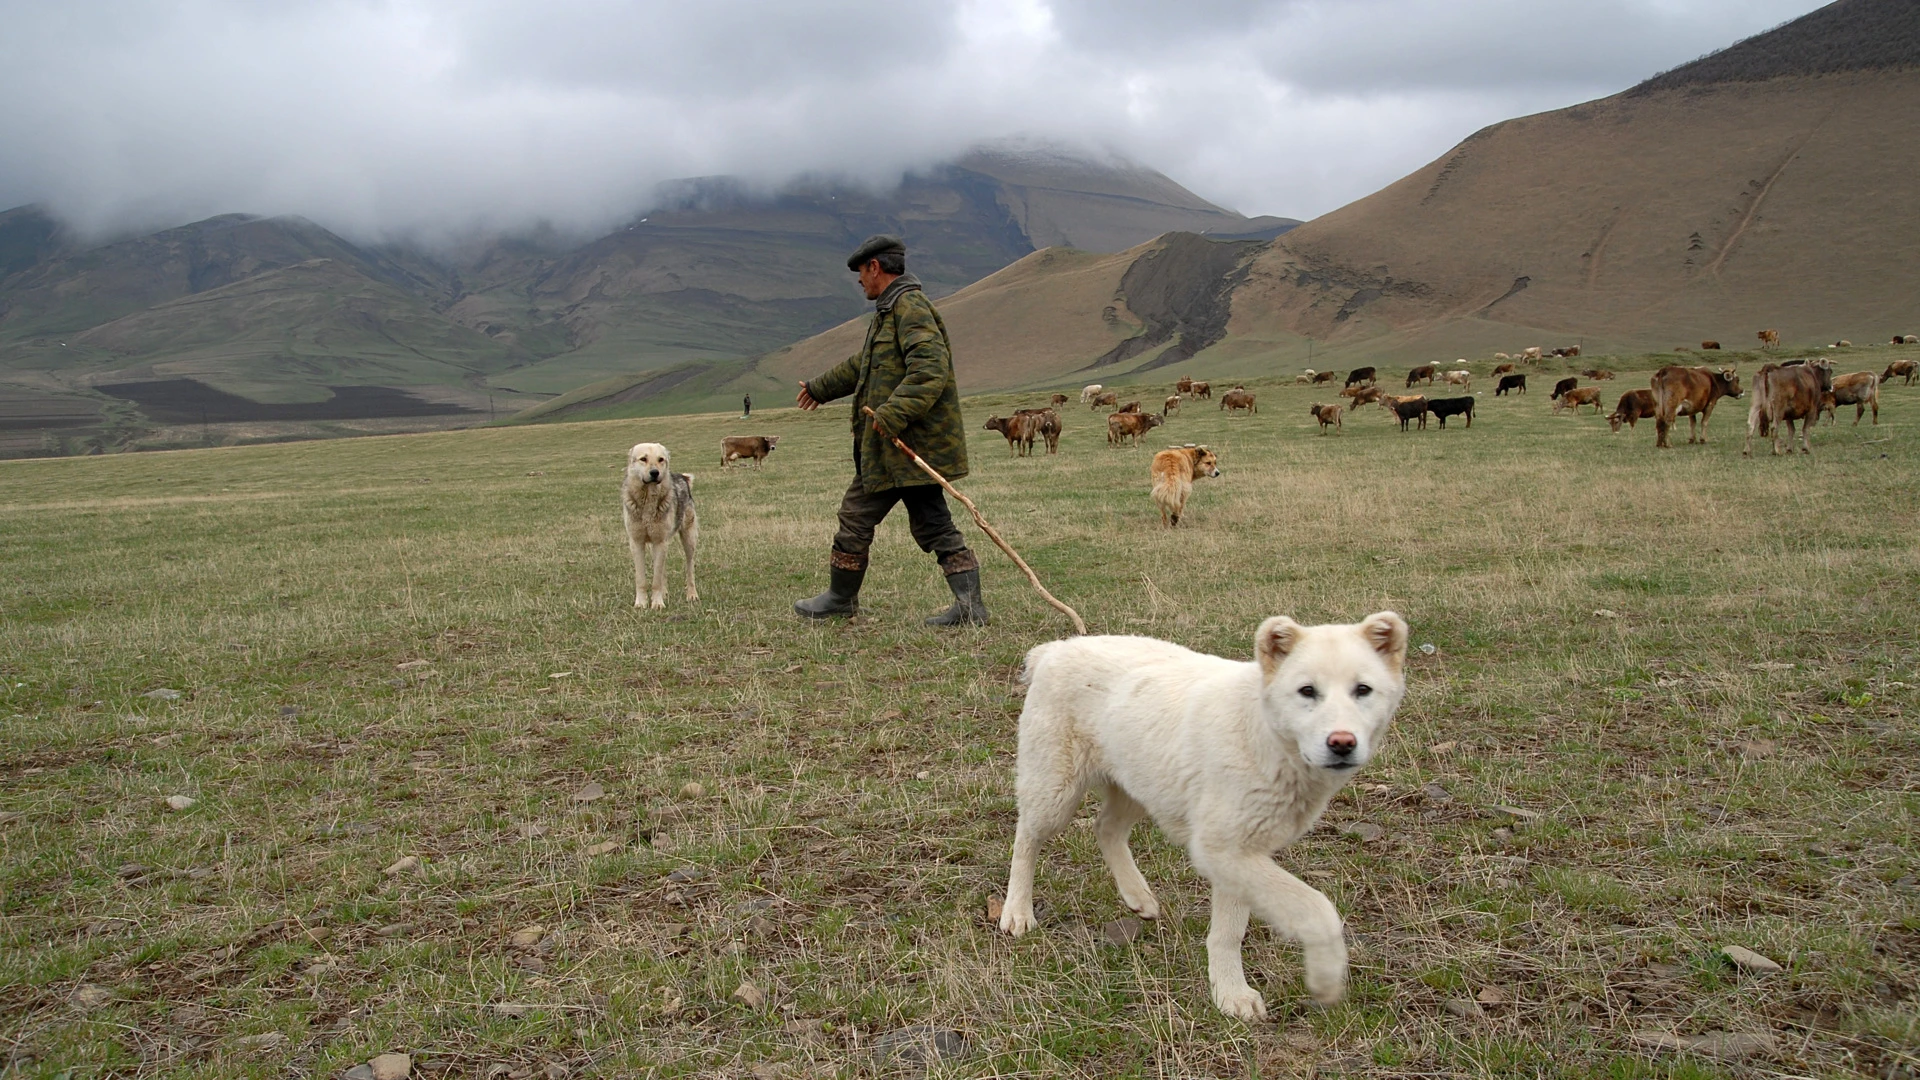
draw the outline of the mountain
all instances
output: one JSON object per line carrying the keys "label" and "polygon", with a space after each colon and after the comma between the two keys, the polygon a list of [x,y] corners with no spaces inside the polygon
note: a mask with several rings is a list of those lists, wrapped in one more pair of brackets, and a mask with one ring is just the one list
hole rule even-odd
{"label": "mountain", "polygon": [[[144,422],[196,414],[241,417],[253,401],[264,425],[304,411],[334,419],[415,416],[428,399],[449,422],[501,404],[516,408],[590,384],[641,397],[732,394],[754,357],[853,318],[865,307],[844,266],[845,253],[872,232],[900,232],[910,244],[912,267],[936,295],[948,295],[1048,245],[1117,251],[1176,228],[1265,237],[1298,224],[1289,219],[1245,217],[1208,203],[1161,174],[1120,158],[1025,142],[991,144],[878,192],[827,179],[804,178],[767,192],[726,177],[687,180],[663,189],[655,206],[603,237],[569,238],[549,231],[472,238],[459,245],[355,244],[304,218],[227,215],[149,234],[83,245],[42,210],[28,206],[0,214],[0,455],[74,442],[99,445],[133,441]],[[342,392],[342,387],[382,387],[383,393]]]}
{"label": "mountain", "polygon": [[[1771,327],[1787,342],[1878,341],[1920,329],[1920,274],[1909,239],[1920,227],[1920,32],[1920,4],[1910,0],[1844,0],[1605,99],[1493,125],[1385,189],[1268,240],[1234,242],[1230,234],[1170,235],[1113,257],[1041,252],[944,300],[962,384],[970,391],[1110,381],[1149,369],[1216,377],[1297,372],[1311,354],[1320,367],[1433,360],[1581,341],[1589,351],[1662,351],[1712,338],[1737,347]],[[852,325],[768,354],[735,383],[801,378],[846,353]]]}

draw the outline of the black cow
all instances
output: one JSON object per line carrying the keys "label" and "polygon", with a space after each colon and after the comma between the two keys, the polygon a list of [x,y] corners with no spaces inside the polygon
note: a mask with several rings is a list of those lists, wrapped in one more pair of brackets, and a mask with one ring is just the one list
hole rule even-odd
{"label": "black cow", "polygon": [[1526,374],[1512,374],[1502,376],[1495,391],[1495,396],[1502,396],[1513,390],[1521,394],[1526,393]]}
{"label": "black cow", "polygon": [[1550,400],[1556,400],[1567,392],[1577,387],[1579,378],[1570,376],[1559,381],[1550,395]]}
{"label": "black cow", "polygon": [[1418,428],[1424,430],[1427,426],[1427,414],[1429,410],[1429,403],[1425,397],[1416,397],[1409,400],[1396,400],[1390,403],[1393,411],[1398,418],[1403,432],[1407,430],[1410,421],[1418,418]]}
{"label": "black cow", "polygon": [[1351,370],[1346,379],[1345,385],[1350,387],[1358,383],[1375,383],[1376,369],[1373,367],[1363,367]]}
{"label": "black cow", "polygon": [[1453,415],[1465,415],[1468,429],[1472,423],[1475,398],[1469,395],[1451,398],[1433,399],[1428,404],[1429,411],[1439,420],[1439,426],[1445,429],[1447,417]]}

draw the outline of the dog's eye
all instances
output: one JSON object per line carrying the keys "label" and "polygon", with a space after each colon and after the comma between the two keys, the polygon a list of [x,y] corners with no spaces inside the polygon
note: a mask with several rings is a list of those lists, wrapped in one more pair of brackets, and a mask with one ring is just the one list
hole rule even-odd
{"label": "dog's eye", "polygon": [[1311,700],[1318,698],[1318,692],[1316,688],[1310,684],[1299,687],[1298,693],[1304,698]]}
{"label": "dog's eye", "polygon": [[1362,683],[1355,686],[1354,693],[1355,698],[1363,698],[1371,694],[1373,689],[1369,684]]}

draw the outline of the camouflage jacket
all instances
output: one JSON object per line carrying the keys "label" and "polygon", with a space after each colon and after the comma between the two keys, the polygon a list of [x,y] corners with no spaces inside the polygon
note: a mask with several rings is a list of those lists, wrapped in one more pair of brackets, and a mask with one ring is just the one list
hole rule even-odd
{"label": "camouflage jacket", "polygon": [[872,406],[883,429],[906,442],[930,465],[951,481],[968,475],[965,435],[947,332],[941,318],[917,282],[903,276],[880,297],[862,351],[806,383],[809,394],[822,403],[852,394],[855,462],[863,487],[870,492],[934,482],[888,439],[875,432],[861,406]]}

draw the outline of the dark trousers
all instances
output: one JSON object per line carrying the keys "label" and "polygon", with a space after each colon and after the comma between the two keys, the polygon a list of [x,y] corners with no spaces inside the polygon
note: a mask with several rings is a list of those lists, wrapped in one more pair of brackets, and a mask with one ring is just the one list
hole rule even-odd
{"label": "dark trousers", "polygon": [[865,570],[876,529],[897,503],[905,503],[912,537],[922,550],[937,555],[942,570],[949,575],[977,568],[979,564],[952,520],[942,487],[932,484],[897,487],[869,494],[856,474],[844,497],[838,513],[839,527],[832,544],[832,565],[846,569]]}

